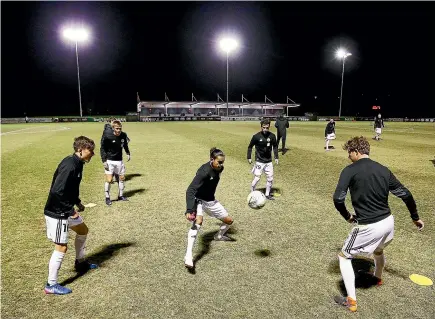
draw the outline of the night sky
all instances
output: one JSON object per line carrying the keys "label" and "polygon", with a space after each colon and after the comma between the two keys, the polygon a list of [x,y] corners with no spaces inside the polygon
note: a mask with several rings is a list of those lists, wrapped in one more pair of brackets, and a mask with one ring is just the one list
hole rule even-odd
{"label": "night sky", "polygon": [[224,100],[226,95],[226,56],[218,50],[217,41],[222,33],[236,34],[242,46],[230,58],[229,72],[230,82],[229,101],[241,101],[242,93],[252,102],[264,102],[264,94],[275,103],[286,103],[286,96],[303,105],[294,114],[302,115],[306,112],[318,112],[324,115],[338,115],[341,75],[341,62],[334,58],[334,52],[341,44],[354,54],[347,59],[345,66],[342,115],[373,115],[372,105],[380,105],[384,117],[435,117],[434,78],[435,36],[435,5],[428,2],[163,2],[1,2],[1,117],[22,116],[25,112],[30,116],[55,115],[79,115],[79,109],[75,47],[62,39],[60,30],[69,22],[83,22],[91,30],[91,40],[86,44],[79,44],[80,75],[84,116],[90,107],[93,114],[122,114],[136,110],[136,91],[142,100],[164,100],[165,91],[171,101],[190,101],[192,92],[198,100],[215,101],[218,92]]}

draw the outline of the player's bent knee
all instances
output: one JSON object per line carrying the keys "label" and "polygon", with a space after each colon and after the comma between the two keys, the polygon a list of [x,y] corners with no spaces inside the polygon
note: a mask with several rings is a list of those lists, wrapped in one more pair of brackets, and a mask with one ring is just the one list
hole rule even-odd
{"label": "player's bent knee", "polygon": [[120,181],[125,181],[125,175],[120,176],[122,175],[119,176]]}
{"label": "player's bent knee", "polygon": [[55,243],[55,250],[63,253],[66,253],[68,248],[67,245],[68,244],[65,244]]}
{"label": "player's bent knee", "polygon": [[113,175],[110,175],[106,174],[106,181],[109,183],[111,183],[113,178]]}
{"label": "player's bent knee", "polygon": [[373,254],[378,256],[383,254],[383,249],[378,249],[380,250],[375,250],[373,253]]}
{"label": "player's bent knee", "polygon": [[222,222],[223,222],[228,225],[232,225],[234,221],[232,217],[228,216],[224,218],[223,217]]}
{"label": "player's bent knee", "polygon": [[203,216],[196,216],[195,223],[196,224],[202,225],[203,221]]}

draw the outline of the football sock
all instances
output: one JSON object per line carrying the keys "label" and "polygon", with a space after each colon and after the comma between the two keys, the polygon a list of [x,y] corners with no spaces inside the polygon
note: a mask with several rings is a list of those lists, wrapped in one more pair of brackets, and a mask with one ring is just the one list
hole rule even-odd
{"label": "football sock", "polygon": [[220,227],[219,231],[217,235],[220,238],[221,237],[227,232],[231,225],[230,225],[223,223]]}
{"label": "football sock", "polygon": [[260,179],[260,177],[255,176],[252,182],[251,186],[251,190],[254,191],[257,184]]}
{"label": "football sock", "polygon": [[325,147],[327,151],[329,148],[329,144],[330,140],[328,139],[326,142],[326,147]]}
{"label": "football sock", "polygon": [[79,235],[77,234],[75,238],[75,242],[76,258],[77,260],[82,261],[85,257],[85,244],[87,236],[88,235]]}
{"label": "football sock", "polygon": [[119,188],[119,197],[123,196],[124,187],[125,187],[124,181],[122,181],[120,180],[118,184]]}
{"label": "football sock", "polygon": [[57,283],[59,268],[60,270],[61,266],[65,253],[54,250],[50,259],[49,264],[48,283],[50,286],[55,284]]}
{"label": "football sock", "polygon": [[105,184],[105,196],[106,198],[110,198],[109,191],[110,193],[110,183],[106,181]]}
{"label": "football sock", "polygon": [[350,297],[354,300],[356,300],[355,281],[355,276],[351,261],[351,259],[348,259],[338,255],[340,268],[343,280],[346,288],[347,294]]}
{"label": "football sock", "polygon": [[272,188],[272,181],[267,181],[266,184],[266,190],[265,195],[268,196],[269,196],[270,192]]}
{"label": "football sock", "polygon": [[186,257],[190,257],[191,258],[193,254],[193,247],[197,237],[197,234],[201,226],[202,225],[196,224],[190,230],[189,228],[188,237],[187,248],[186,253]]}
{"label": "football sock", "polygon": [[380,279],[382,278],[382,275],[385,264],[385,255],[382,253],[383,254],[379,255],[374,254],[374,258],[375,266],[374,276]]}

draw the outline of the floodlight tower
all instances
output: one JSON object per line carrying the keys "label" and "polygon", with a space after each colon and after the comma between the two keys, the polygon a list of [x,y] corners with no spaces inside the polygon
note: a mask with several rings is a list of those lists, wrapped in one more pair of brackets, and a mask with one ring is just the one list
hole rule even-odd
{"label": "floodlight tower", "polygon": [[343,85],[344,79],[344,70],[345,60],[347,57],[353,55],[349,52],[348,52],[344,49],[340,49],[336,51],[336,56],[338,59],[342,59],[342,76],[341,87],[340,98],[339,117],[341,116],[342,100]]}
{"label": "floodlight tower", "polygon": [[89,34],[87,30],[83,28],[67,28],[63,30],[63,35],[65,39],[76,42],[75,43],[76,58],[77,66],[78,90],[79,94],[80,116],[81,117],[83,116],[82,107],[81,91],[80,84],[79,58],[78,55],[78,42],[82,42],[88,40],[89,36]]}
{"label": "floodlight tower", "polygon": [[229,116],[229,104],[228,106],[229,99],[228,97],[229,95],[229,53],[235,49],[237,48],[238,44],[236,40],[231,38],[223,38],[220,42],[220,48],[226,52],[227,62],[227,83],[226,96],[227,112],[227,116]]}

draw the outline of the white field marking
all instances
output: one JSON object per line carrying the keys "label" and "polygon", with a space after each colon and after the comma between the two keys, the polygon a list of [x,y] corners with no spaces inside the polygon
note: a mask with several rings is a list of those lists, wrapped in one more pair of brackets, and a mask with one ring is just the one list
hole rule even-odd
{"label": "white field marking", "polygon": [[[18,132],[28,130],[36,128],[32,126],[33,127],[30,127],[22,129],[15,130],[2,133],[0,134],[3,135],[8,134],[16,132]],[[42,127],[46,127],[49,125],[43,125],[45,126],[40,126],[37,128]]]}
{"label": "white field marking", "polygon": [[[416,129],[412,127],[405,128],[401,129],[395,129],[385,128],[386,127],[382,128],[382,132],[399,132],[404,133],[423,134],[433,134],[433,132],[428,132],[416,131]],[[344,125],[340,125],[339,128],[352,128],[354,129],[356,127]]]}
{"label": "white field marking", "polygon": [[[1,133],[1,135],[14,134],[32,134],[46,132],[55,132],[60,131],[69,130],[72,128],[66,127],[62,127],[55,129],[39,131],[32,131],[22,132],[25,130],[31,129],[36,127],[31,127],[33,128],[29,128],[12,131]],[[41,127],[37,127],[38,128],[45,127],[47,126],[39,126]]]}

